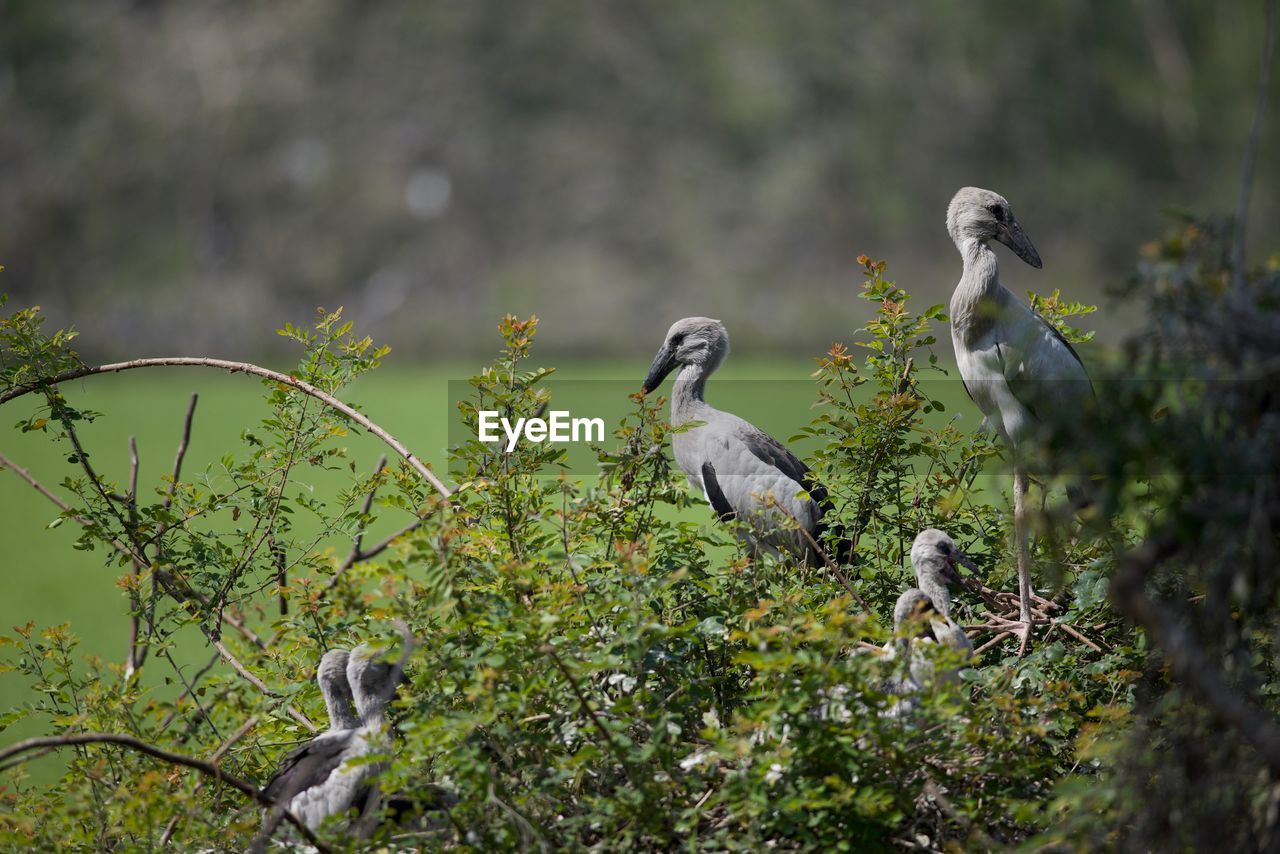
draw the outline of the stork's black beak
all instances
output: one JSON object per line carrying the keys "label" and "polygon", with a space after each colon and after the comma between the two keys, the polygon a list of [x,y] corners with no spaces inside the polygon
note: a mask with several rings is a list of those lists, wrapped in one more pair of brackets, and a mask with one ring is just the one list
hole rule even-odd
{"label": "stork's black beak", "polygon": [[957,549],[951,552],[945,562],[944,575],[949,582],[957,584],[962,583],[962,577],[957,568],[957,564],[965,566],[975,575],[979,573],[977,565],[965,554]]}
{"label": "stork's black beak", "polygon": [[1016,253],[1024,262],[1037,269],[1042,268],[1042,261],[1037,251],[1020,224],[1012,219],[1006,223],[1002,223],[997,226],[996,239],[1003,243]]}
{"label": "stork's black beak", "polygon": [[646,394],[651,392],[659,386],[665,378],[676,366],[676,348],[668,342],[663,345],[654,358],[644,382],[643,389]]}

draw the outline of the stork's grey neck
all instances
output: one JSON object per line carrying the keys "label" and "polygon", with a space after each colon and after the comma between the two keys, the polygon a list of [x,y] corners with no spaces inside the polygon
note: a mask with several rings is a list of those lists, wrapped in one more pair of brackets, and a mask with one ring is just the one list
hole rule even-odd
{"label": "stork's grey neck", "polygon": [[682,367],[674,382],[671,407],[673,427],[691,420],[695,420],[700,412],[707,406],[704,397],[706,381],[709,374],[701,364],[689,364]]}
{"label": "stork's grey neck", "polygon": [[939,612],[944,618],[949,616],[951,600],[950,594],[946,584],[931,573],[917,571],[917,586],[932,602],[935,610]]}
{"label": "stork's grey neck", "polygon": [[324,698],[330,721],[330,730],[344,730],[358,728],[361,724],[361,720],[355,709],[353,698],[350,693],[335,689],[336,686],[330,686],[328,690],[324,690]]}
{"label": "stork's grey neck", "polygon": [[997,257],[986,241],[976,238],[967,238],[957,243],[963,262],[963,273],[951,300],[951,324],[954,332],[966,343],[972,343],[982,336],[994,322],[995,314],[989,302],[985,308],[982,303],[993,299],[1003,301],[1005,290],[999,282],[999,266]]}
{"label": "stork's grey neck", "polygon": [[379,728],[385,723],[388,700],[378,696],[360,696],[358,691],[357,706],[360,712],[362,726],[373,728]]}

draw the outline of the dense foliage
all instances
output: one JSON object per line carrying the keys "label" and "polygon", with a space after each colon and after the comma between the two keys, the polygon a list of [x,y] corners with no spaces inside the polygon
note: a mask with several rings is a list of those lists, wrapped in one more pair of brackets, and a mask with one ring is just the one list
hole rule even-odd
{"label": "dense foliage", "polygon": [[[1274,480],[1280,464],[1237,471],[1275,451],[1274,336],[1225,339],[1214,330],[1243,305],[1262,330],[1276,326],[1277,270],[1259,271],[1233,287],[1212,227],[1191,225],[1152,249],[1136,283],[1159,335],[1137,338],[1124,366],[1149,380],[1108,388],[1085,462],[1078,443],[1048,443],[1053,460],[1103,473],[1094,510],[1075,520],[1049,490],[1035,552],[1049,599],[1027,655],[991,622],[1014,587],[1007,498],[979,484],[1006,482],[992,437],[966,431],[930,389],[941,306],[916,311],[879,262],[862,259],[876,318],[818,360],[814,464],[855,553],[848,566],[812,568],[769,556],[748,561],[727,529],[673,512],[693,501],[670,460],[662,400],[643,396],[598,451],[600,478],[547,475],[564,451],[525,442],[508,454],[476,441],[452,449],[457,488],[446,499],[405,465],[370,468],[345,451],[350,421],[289,383],[264,384],[273,411],[215,466],[191,478],[177,470],[151,491],[100,479],[77,436],[96,419],[46,379],[81,367],[65,333],[44,334],[38,311],[18,310],[0,323],[2,401],[23,392],[44,396],[41,413],[19,425],[63,444],[79,473],[60,484],[83,549],[103,550],[133,605],[139,638],[127,664],[79,660],[71,628],[23,626],[5,640],[5,666],[32,680],[35,697],[2,720],[36,719],[48,733],[121,732],[175,752],[219,759],[224,769],[259,782],[324,713],[310,679],[322,650],[368,638],[394,640],[401,620],[420,642],[395,711],[394,760],[382,786],[448,806],[433,827],[382,841],[493,849],[547,847],[866,849],[1182,843],[1212,830],[1248,847],[1274,839],[1274,768],[1245,717],[1222,715],[1195,674],[1217,673],[1212,685],[1268,726],[1275,699]],[[66,772],[55,787],[25,780],[21,755],[5,759],[0,840],[37,848],[245,845],[261,810],[207,776],[109,745],[66,748]],[[980,647],[956,686],[938,686],[911,716],[889,715],[885,684],[901,665],[876,654],[909,571],[905,553],[919,528],[944,527],[983,566],[983,578],[957,594],[958,615]],[[474,377],[463,420],[482,408],[528,414],[548,403],[547,370],[532,367],[537,319],[505,318],[498,358]],[[313,330],[284,329],[304,351],[294,377],[333,394],[386,355],[333,313],[322,313]],[[180,643],[208,646],[211,666],[187,679],[172,658]],[[1084,307],[1054,296],[1037,304],[1067,335]],[[346,471],[348,487],[328,496],[307,489],[308,471]],[[374,518],[402,521],[401,536],[373,546],[363,538]],[[180,683],[165,691],[141,677],[157,667]],[[1262,385],[1217,383],[1249,369]],[[1198,670],[1189,669],[1179,639],[1190,636]],[[335,824],[326,837],[335,848],[353,844]],[[1196,352],[1165,346],[1177,337],[1194,341]],[[1153,540],[1169,544],[1140,566]]]}

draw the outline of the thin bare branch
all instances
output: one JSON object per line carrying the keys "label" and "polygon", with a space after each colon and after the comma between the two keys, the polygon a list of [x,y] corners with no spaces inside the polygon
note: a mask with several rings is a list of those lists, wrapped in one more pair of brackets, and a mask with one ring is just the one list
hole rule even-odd
{"label": "thin bare branch", "polygon": [[96,375],[150,367],[204,367],[257,376],[297,389],[336,410],[380,439],[390,447],[446,500],[453,492],[424,463],[391,434],[358,411],[329,394],[305,381],[249,363],[210,358],[190,357],[159,357],[133,360],[90,367],[83,367],[31,383],[17,386],[0,394],[0,405],[31,392],[51,387],[67,381]]}
{"label": "thin bare branch", "polygon": [[273,534],[269,528],[267,535],[267,544],[274,561],[276,569],[276,580],[279,603],[279,616],[288,616],[288,602],[286,593],[287,581],[287,555],[285,549],[275,539]]}
{"label": "thin bare branch", "polygon": [[190,692],[199,684],[201,680],[221,658],[221,654],[216,651],[209,660],[195,675],[190,681],[187,688],[173,703],[172,709],[159,726],[160,733],[166,731],[178,715],[182,701],[188,697]]}
{"label": "thin bare branch", "polygon": [[130,456],[130,471],[128,493],[128,499],[136,504],[137,488],[139,469],[139,459],[136,440],[136,436],[132,435],[128,439],[128,444]]}
{"label": "thin bare branch", "polygon": [[338,584],[343,574],[357,563],[372,559],[391,546],[394,542],[419,528],[427,521],[423,518],[419,518],[365,550],[352,551],[325,584],[323,591],[328,591]]}
{"label": "thin bare branch", "polygon": [[[136,582],[138,577],[146,568],[137,554],[131,559],[130,584],[128,592],[130,605],[130,616],[126,663],[126,678],[130,677],[142,667],[145,662],[150,643],[139,643],[141,631],[141,612],[142,606]],[[137,507],[137,488],[139,472],[139,458],[136,437],[131,435],[128,442],[130,461],[130,469],[128,493],[126,498],[131,526],[136,527],[138,522]],[[151,633],[151,627],[149,624],[147,634],[149,639]]]}
{"label": "thin bare branch", "polygon": [[[249,718],[233,733],[228,737],[210,757],[209,761],[216,764],[222,760],[226,753],[258,724],[260,719],[256,714]],[[173,816],[167,824],[160,838],[158,846],[163,847],[169,842],[181,817],[180,813]],[[205,780],[201,779],[194,788],[193,792],[198,792],[203,786]]]}
{"label": "thin bare branch", "polygon": [[827,567],[855,601],[860,605],[863,610],[869,612],[870,608],[865,601],[854,588],[849,579],[805,527],[801,524],[798,529],[824,562]]}
{"label": "thin bare branch", "polygon": [[[377,490],[377,485],[376,481],[366,496],[361,508],[361,517],[369,516]],[[364,534],[364,526],[362,525],[354,540],[353,546],[347,567],[355,562],[355,556],[359,555],[362,546]],[[386,466],[387,459],[384,455],[379,457],[373,476],[377,478]]]}
{"label": "thin bare branch", "polygon": [[1232,281],[1236,296],[1243,294],[1246,257],[1246,233],[1251,193],[1257,156],[1269,93],[1274,55],[1277,0],[1267,0],[1264,24],[1264,43],[1255,106],[1243,159],[1240,182],[1234,218],[1234,231],[1231,256]]}
{"label": "thin bare branch", "polygon": [[176,453],[174,465],[172,471],[168,493],[163,503],[164,508],[168,509],[172,503],[180,477],[183,464],[190,442],[194,415],[198,401],[198,393],[192,393],[185,416],[183,430]]}
{"label": "thin bare branch", "polygon": [[330,851],[295,814],[266,795],[249,781],[222,770],[215,763],[184,755],[171,752],[126,734],[95,732],[25,739],[0,750],[0,762],[22,753],[49,748],[93,744],[116,744],[165,762],[190,768],[221,784],[225,784],[239,791],[261,806],[281,810],[286,820],[295,826],[309,843],[321,851]]}
{"label": "thin bare branch", "polygon": [[1007,631],[1001,631],[989,641],[974,650],[974,655],[976,656],[995,646],[1006,637],[1012,637],[1016,636],[1013,632]]}
{"label": "thin bare branch", "polygon": [[997,850],[1000,846],[983,829],[972,822],[967,815],[957,811],[939,787],[931,777],[926,777],[923,789],[923,794],[934,802],[948,819],[960,825],[970,837],[971,841],[976,842],[976,847],[980,850]]}

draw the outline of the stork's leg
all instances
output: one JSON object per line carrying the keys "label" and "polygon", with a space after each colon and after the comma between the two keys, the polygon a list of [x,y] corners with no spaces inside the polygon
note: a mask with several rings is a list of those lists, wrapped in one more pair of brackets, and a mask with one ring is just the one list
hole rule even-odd
{"label": "stork's leg", "polygon": [[1032,627],[1032,614],[1031,559],[1026,514],[1027,476],[1015,465],[1014,474],[1014,533],[1017,552],[1017,563],[1020,618],[1022,625],[1020,655],[1025,651]]}

